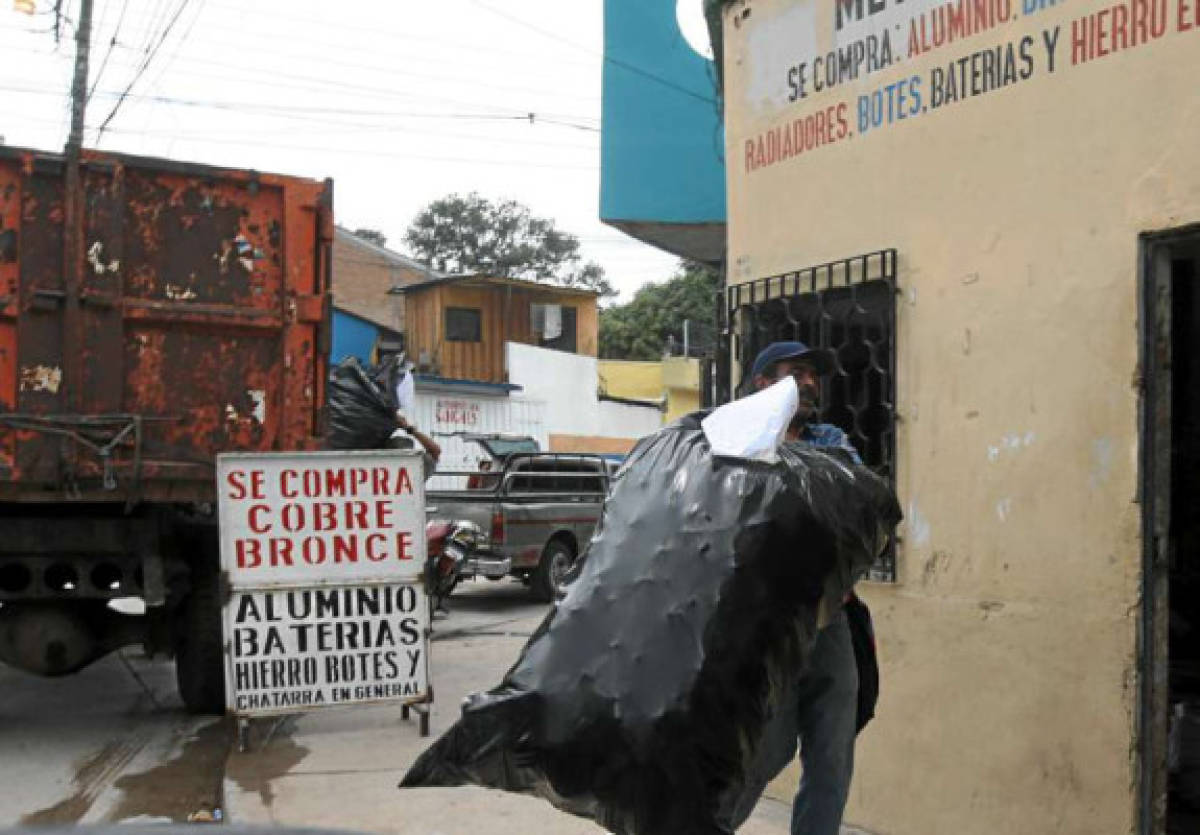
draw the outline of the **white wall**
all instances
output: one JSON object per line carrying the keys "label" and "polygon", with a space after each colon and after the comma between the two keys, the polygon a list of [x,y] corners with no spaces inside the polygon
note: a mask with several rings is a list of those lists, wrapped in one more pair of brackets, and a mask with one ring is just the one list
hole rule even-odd
{"label": "white wall", "polygon": [[[434,387],[424,387],[418,384],[412,418],[415,425],[432,436],[443,449],[438,470],[450,472],[476,471],[483,453],[477,443],[463,441],[458,432],[528,435],[536,439],[541,449],[548,449],[549,441],[545,416],[546,404],[534,399],[517,399],[501,395],[486,395]],[[448,489],[462,486],[463,477],[451,482],[448,477],[439,476],[429,483],[429,489]]]}
{"label": "white wall", "polygon": [[594,357],[573,354],[509,342],[506,346],[506,366],[510,382],[523,387],[523,391],[513,394],[514,399],[524,399],[543,402],[545,406],[545,429],[547,434],[638,439],[656,431],[662,426],[663,413],[657,409],[599,400],[597,361]]}

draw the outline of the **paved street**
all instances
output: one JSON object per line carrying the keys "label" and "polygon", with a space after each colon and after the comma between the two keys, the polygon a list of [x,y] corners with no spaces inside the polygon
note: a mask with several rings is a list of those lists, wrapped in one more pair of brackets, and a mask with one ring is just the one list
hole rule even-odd
{"label": "paved street", "polygon": [[[322,826],[367,832],[513,835],[526,832],[599,833],[595,824],[557,812],[542,800],[475,788],[400,791],[395,787],[409,764],[430,741],[419,736],[416,720],[402,721],[397,706],[336,710],[253,724],[249,751],[233,750],[233,726],[227,721],[186,716],[175,694],[172,665],[143,659],[135,650],[113,656],[70,679],[50,682],[0,667],[0,719],[5,741],[0,753],[0,822],[34,824],[185,820],[219,809],[223,820],[236,823]],[[545,612],[517,583],[467,583],[451,600],[451,616],[436,620],[431,660],[436,699],[431,717],[434,737],[455,721],[462,697],[499,680]],[[766,799],[742,832],[755,835],[787,832],[787,808]]]}
{"label": "paved street", "polygon": [[112,655],[75,676],[60,680],[41,679],[0,665],[0,727],[4,740],[0,753],[0,823],[59,824],[149,820],[186,820],[189,814],[218,805],[230,727],[222,720],[187,716],[176,695],[172,664],[146,660],[134,649]]}

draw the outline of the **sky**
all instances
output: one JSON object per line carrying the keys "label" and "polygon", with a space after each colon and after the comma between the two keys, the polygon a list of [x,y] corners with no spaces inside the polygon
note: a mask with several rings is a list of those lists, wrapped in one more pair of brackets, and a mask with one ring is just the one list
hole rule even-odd
{"label": "sky", "polygon": [[[644,283],[670,278],[678,260],[600,223],[598,216],[603,17],[601,0],[95,0],[85,146],[335,181],[336,219],[341,226],[378,228],[398,251],[409,222],[430,201],[453,192],[516,199],[580,239],[583,258],[601,263],[624,302]],[[68,97],[75,55],[73,22],[65,22],[55,43],[53,0],[37,0],[34,16],[15,11],[13,0],[0,0],[0,45],[6,69],[0,81],[0,132],[6,145],[61,151],[69,129]],[[68,18],[76,20],[80,0],[65,0]]]}

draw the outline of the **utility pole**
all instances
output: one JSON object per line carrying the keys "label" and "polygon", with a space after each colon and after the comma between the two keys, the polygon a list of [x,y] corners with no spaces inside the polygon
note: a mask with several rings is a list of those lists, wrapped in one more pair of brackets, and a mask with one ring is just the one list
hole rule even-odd
{"label": "utility pole", "polygon": [[690,357],[690,351],[689,328],[690,320],[685,319],[683,323],[683,354],[685,358]]}
{"label": "utility pole", "polygon": [[63,356],[68,410],[78,413],[83,409],[83,333],[81,311],[81,297],[84,256],[84,226],[85,202],[81,168],[81,155],[85,117],[93,0],[81,0],[80,14],[76,30],[76,58],[71,93],[71,127],[64,150],[64,239],[63,276],[64,280],[63,315]]}
{"label": "utility pole", "polygon": [[93,0],[81,0],[80,17],[76,31],[76,59],[71,94],[72,121],[66,147],[67,156],[74,153],[77,157],[82,144],[86,104],[91,25]]}

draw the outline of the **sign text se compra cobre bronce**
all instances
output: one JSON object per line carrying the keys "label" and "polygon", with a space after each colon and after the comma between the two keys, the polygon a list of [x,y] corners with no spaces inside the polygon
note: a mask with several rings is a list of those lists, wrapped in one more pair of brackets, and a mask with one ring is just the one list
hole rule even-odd
{"label": "sign text se compra cobre bronce", "polygon": [[326,469],[285,469],[272,476],[274,483],[268,482],[268,473],[254,468],[231,470],[226,477],[227,497],[243,514],[242,534],[233,541],[238,569],[272,568],[299,564],[318,565],[365,562],[378,563],[415,560],[413,530],[395,530],[395,497],[413,494],[413,480],[407,466],[376,466]]}

